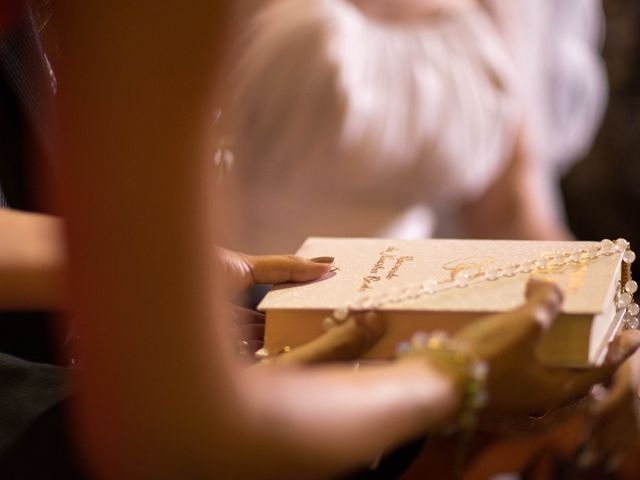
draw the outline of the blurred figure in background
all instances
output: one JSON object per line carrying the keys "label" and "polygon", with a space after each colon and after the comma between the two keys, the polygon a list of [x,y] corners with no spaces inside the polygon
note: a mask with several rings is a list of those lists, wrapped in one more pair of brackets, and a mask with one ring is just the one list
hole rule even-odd
{"label": "blurred figure in background", "polygon": [[447,236],[548,239],[569,238],[555,186],[558,173],[589,148],[605,104],[606,84],[598,50],[601,33],[601,13],[598,1],[489,0],[485,2],[463,1],[406,0],[397,2],[332,0],[305,2],[276,0],[257,16],[239,75],[238,101],[229,111],[238,118],[235,142],[242,184],[250,194],[248,224],[259,233],[247,248],[280,251],[295,249],[307,235],[416,237]]}

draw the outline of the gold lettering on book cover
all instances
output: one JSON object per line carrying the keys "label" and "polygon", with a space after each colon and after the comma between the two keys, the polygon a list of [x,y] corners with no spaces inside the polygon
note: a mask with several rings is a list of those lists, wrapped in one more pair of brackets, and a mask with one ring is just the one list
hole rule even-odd
{"label": "gold lettering on book cover", "polygon": [[397,259],[394,265],[386,276],[385,278],[389,280],[399,276],[398,272],[400,268],[405,262],[409,262],[414,260],[414,256],[402,256]]}
{"label": "gold lettering on book cover", "polygon": [[[363,279],[357,291],[364,292],[372,289],[375,284],[383,280],[392,280],[399,277],[402,264],[415,261],[415,257],[410,255],[401,255],[400,248],[393,246],[389,246],[379,252],[379,256],[367,274]],[[550,261],[544,268],[534,268],[530,275],[557,277],[556,280],[563,280],[565,291],[572,294],[577,292],[583,287],[589,259],[583,258],[578,261],[569,263],[562,262],[554,263],[554,253],[542,254],[542,257],[548,257]],[[468,272],[470,281],[482,275],[483,269],[497,261],[496,257],[490,256],[469,256],[448,261],[441,267],[449,272],[452,283],[460,272]]]}
{"label": "gold lettering on book cover", "polygon": [[[414,261],[414,256],[399,256],[399,247],[390,246],[379,252],[379,257],[370,270],[368,275],[364,276],[358,291],[363,292],[371,289],[374,284],[384,279],[389,280],[399,277],[399,271],[404,263]],[[387,270],[392,261],[392,266]],[[380,273],[386,271],[386,274]]]}

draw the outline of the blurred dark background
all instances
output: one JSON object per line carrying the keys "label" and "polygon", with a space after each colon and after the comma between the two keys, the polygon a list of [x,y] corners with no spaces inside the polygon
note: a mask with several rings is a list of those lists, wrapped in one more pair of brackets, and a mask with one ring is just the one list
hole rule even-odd
{"label": "blurred dark background", "polygon": [[604,50],[610,84],[610,98],[607,113],[592,152],[566,175],[562,182],[562,188],[566,203],[570,227],[579,239],[594,240],[623,237],[629,240],[636,251],[640,251],[640,0],[605,0],[603,3],[607,18],[607,34]]}

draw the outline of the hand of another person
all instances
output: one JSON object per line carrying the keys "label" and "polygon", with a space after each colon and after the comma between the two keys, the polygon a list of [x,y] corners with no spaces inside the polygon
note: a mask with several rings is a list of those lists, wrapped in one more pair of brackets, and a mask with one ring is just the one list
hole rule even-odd
{"label": "hand of another person", "polygon": [[[309,260],[291,255],[254,256],[219,248],[218,253],[227,280],[231,282],[232,294],[237,294],[256,284],[273,284],[291,282],[306,282],[318,279],[330,271],[333,266],[333,257],[321,257]],[[296,365],[356,359],[373,346],[385,331],[385,324],[379,316],[370,313],[353,315],[348,321],[306,344],[270,359],[270,363]],[[257,311],[236,307],[232,307],[229,313],[233,315],[241,343],[250,353],[260,348],[264,334],[264,316]]]}
{"label": "hand of another person", "polygon": [[273,362],[282,365],[307,365],[328,362],[353,360],[358,358],[371,348],[382,337],[386,330],[386,325],[380,316],[371,312],[355,314],[343,324],[333,328],[319,337],[305,344],[274,358]]}
{"label": "hand of another person", "polygon": [[609,380],[619,365],[640,346],[640,333],[633,331],[624,332],[611,343],[605,364],[598,368],[578,370],[546,367],[537,359],[535,348],[541,336],[549,327],[560,310],[563,298],[559,286],[548,282],[531,280],[526,288],[526,304],[512,311],[491,316],[473,323],[453,337],[472,354],[490,365],[490,372],[488,380],[489,400],[487,411],[508,414],[540,415],[576,401],[585,396],[593,385]]}
{"label": "hand of another person", "polygon": [[330,272],[333,267],[333,257],[320,257],[313,259],[306,259],[292,255],[275,255],[255,256],[229,250],[221,247],[217,247],[217,256],[220,262],[225,278],[230,283],[230,295],[237,295],[252,286],[259,284],[278,284],[290,282],[307,282],[315,280]]}
{"label": "hand of another person", "polygon": [[605,396],[600,401],[596,401],[590,410],[590,415],[586,448],[579,461],[586,467],[600,463],[605,463],[609,470],[615,470],[622,466],[623,462],[630,452],[639,447],[640,432],[640,352],[637,352],[617,371]]}
{"label": "hand of another person", "polygon": [[[377,314],[356,314],[343,324],[334,328],[317,338],[305,344],[291,350],[269,358],[268,363],[274,363],[282,365],[306,365],[336,361],[343,361],[357,359],[374,345],[382,336],[387,328],[384,322]],[[235,317],[237,329],[237,337],[242,343],[245,354],[253,353],[262,348],[264,335],[264,315],[256,311],[237,307],[233,307],[231,314]]]}

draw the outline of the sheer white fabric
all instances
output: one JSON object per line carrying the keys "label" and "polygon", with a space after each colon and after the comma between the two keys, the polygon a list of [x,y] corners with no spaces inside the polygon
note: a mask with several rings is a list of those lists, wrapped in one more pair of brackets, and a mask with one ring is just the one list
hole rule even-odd
{"label": "sheer white fabric", "polygon": [[439,212],[472,200],[487,188],[506,163],[521,119],[533,123],[542,161],[555,165],[573,158],[588,145],[602,110],[605,86],[596,50],[600,27],[598,3],[592,0],[569,0],[574,10],[566,9],[566,0],[489,0],[483,8],[408,24],[387,23],[369,18],[345,0],[281,0],[260,15],[253,26],[249,49],[236,78],[239,92],[233,111],[237,117],[236,146],[247,211],[251,242],[243,247],[253,251],[292,251],[308,235],[426,237],[432,234]]}
{"label": "sheer white fabric", "polygon": [[606,74],[599,50],[604,37],[604,21],[600,0],[484,0],[486,7],[504,38],[519,74],[520,93],[526,106],[526,119],[534,134],[540,160],[546,162],[552,170],[563,169],[589,150],[595,133],[600,124],[607,100],[607,85]]}

